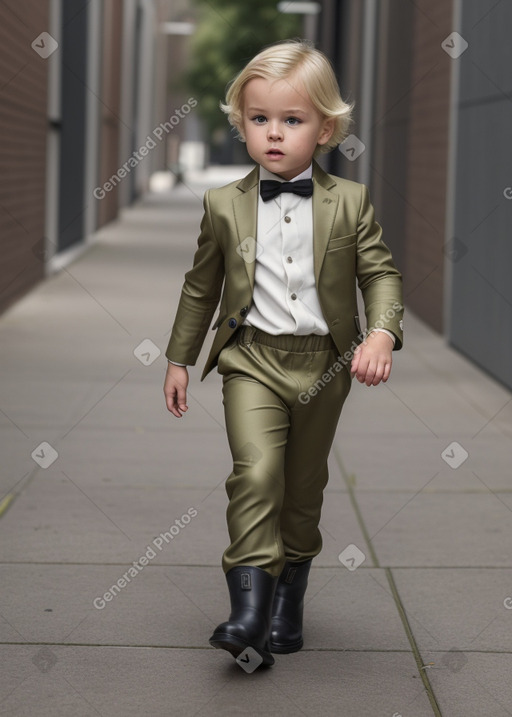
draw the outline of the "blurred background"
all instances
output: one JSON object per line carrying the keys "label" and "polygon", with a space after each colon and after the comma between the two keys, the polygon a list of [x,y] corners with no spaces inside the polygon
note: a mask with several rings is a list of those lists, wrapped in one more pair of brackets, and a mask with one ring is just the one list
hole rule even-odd
{"label": "blurred background", "polygon": [[357,102],[352,138],[321,161],[326,170],[368,185],[389,246],[404,277],[406,307],[489,374],[512,389],[512,247],[511,243],[512,195],[512,80],[510,59],[511,3],[501,0],[321,0],[317,2],[265,0],[251,3],[227,0],[4,0],[0,5],[0,311],[6,311],[46,276],[66,266],[94,240],[94,233],[151,189],[171,187],[212,166],[250,164],[243,144],[236,141],[219,107],[227,83],[260,48],[285,37],[307,37],[328,55],[334,65],[344,98]]}

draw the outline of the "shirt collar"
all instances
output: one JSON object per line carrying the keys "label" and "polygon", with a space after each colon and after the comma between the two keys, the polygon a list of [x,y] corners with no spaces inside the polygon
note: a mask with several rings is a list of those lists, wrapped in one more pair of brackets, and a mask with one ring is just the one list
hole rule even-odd
{"label": "shirt collar", "polygon": [[[259,180],[276,180],[281,182],[288,181],[281,177],[267,170],[267,169],[260,165]],[[303,179],[312,179],[313,164],[311,163],[309,167],[300,174],[295,177],[290,181],[292,182]]]}

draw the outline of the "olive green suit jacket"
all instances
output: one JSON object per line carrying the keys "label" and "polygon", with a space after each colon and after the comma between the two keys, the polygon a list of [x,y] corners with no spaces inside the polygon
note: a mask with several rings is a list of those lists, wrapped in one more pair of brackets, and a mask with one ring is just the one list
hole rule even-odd
{"label": "olive green suit jacket", "polygon": [[[367,188],[363,185],[327,174],[314,161],[313,172],[313,241],[315,281],[323,314],[339,353],[348,361],[351,353],[364,337],[359,324],[356,293],[356,280],[362,292],[368,329],[379,327],[387,329],[396,336],[395,350],[402,347],[402,279],[393,262],[390,251],[381,239],[382,229],[375,219]],[[259,178],[259,167],[255,167],[245,178],[223,187],[207,191],[204,198],[204,213],[193,266],[186,274],[174,323],[166,353],[167,358],[177,363],[192,365],[196,363],[216,308],[220,302],[219,314],[213,326],[216,332],[201,380],[215,367],[220,352],[243,322],[252,302],[257,251],[257,217]]]}

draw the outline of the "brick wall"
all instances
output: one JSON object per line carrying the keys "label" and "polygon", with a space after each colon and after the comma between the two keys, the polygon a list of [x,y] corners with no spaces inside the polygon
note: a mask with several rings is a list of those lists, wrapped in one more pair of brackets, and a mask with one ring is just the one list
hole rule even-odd
{"label": "brick wall", "polygon": [[14,0],[6,0],[0,4],[0,134],[0,311],[4,310],[24,294],[44,276],[44,266],[40,252],[44,245],[47,115],[47,61],[38,55],[30,45],[40,33],[48,29],[48,0],[25,0],[22,6]]}
{"label": "brick wall", "polygon": [[[119,159],[119,143],[121,104],[120,88],[121,84],[121,45],[122,15],[123,9],[122,0],[110,0],[103,8],[102,92],[100,142],[100,175],[99,184],[101,185],[117,172],[120,165],[128,158]],[[99,203],[98,212],[98,226],[102,226],[106,223],[115,219],[118,215],[119,192],[118,185]]]}
{"label": "brick wall", "polygon": [[452,59],[441,49],[441,43],[452,30],[452,3],[445,0],[422,0],[416,3],[412,27],[408,138],[406,169],[407,180],[406,193],[404,276],[404,292],[406,304],[435,329],[443,332],[443,300],[445,224],[447,179],[450,77]]}

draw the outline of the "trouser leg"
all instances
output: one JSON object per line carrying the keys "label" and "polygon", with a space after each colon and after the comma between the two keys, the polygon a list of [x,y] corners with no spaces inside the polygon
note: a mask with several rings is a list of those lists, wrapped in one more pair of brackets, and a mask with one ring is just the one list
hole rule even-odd
{"label": "trouser leg", "polygon": [[[328,479],[327,461],[342,407],[351,385],[351,378],[345,369],[329,381],[317,384],[320,390],[313,396],[308,393],[302,396],[302,401],[309,399],[305,408],[292,411],[285,460],[285,493],[280,521],[280,530],[286,558],[286,562],[278,583],[274,600],[270,648],[273,653],[289,653],[301,650],[303,643],[302,629],[304,601],[311,561],[321,550],[322,542],[319,526],[324,489]],[[328,356],[318,356],[312,366],[312,378],[319,372],[328,371],[325,362]]]}
{"label": "trouser leg", "polygon": [[284,493],[284,466],[285,450],[289,426],[289,416],[287,408],[275,393],[255,379],[234,374],[225,380],[223,390],[227,435],[233,459],[233,471],[225,483],[229,501],[227,516],[228,529],[231,543],[223,555],[223,568],[226,573],[234,566],[249,565],[262,568],[275,577],[279,575],[284,562],[284,553],[279,530],[279,519]]}
{"label": "trouser leg", "polygon": [[[328,471],[327,462],[343,404],[350,390],[351,378],[345,368],[326,384],[313,396],[306,395],[311,400],[305,405],[296,406],[292,412],[285,456],[285,491],[280,519],[280,532],[284,547],[286,559],[292,561],[305,561],[314,557],[321,551],[322,543],[319,525],[323,500],[323,492],[328,480]],[[316,364],[312,368],[312,377],[315,381],[326,370],[327,356],[316,355]],[[302,396],[303,402],[307,398]],[[329,354],[333,352],[321,352]]]}

